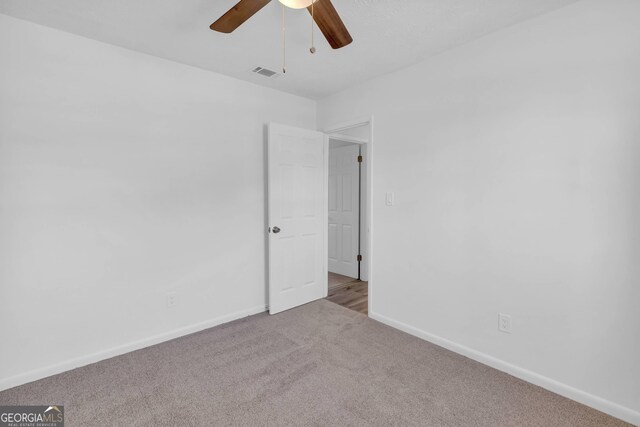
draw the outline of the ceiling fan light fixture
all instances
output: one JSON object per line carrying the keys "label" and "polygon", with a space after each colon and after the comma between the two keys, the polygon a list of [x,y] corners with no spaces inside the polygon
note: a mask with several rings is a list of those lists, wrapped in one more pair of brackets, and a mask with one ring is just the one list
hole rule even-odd
{"label": "ceiling fan light fixture", "polygon": [[315,0],[279,0],[282,4],[290,8],[297,9],[301,9],[309,7],[314,1]]}
{"label": "ceiling fan light fixture", "polygon": [[[332,3],[332,0],[278,0],[282,5],[282,13],[286,16],[285,7],[292,8],[307,8],[312,17],[312,46],[313,44],[313,28],[315,24],[323,34],[332,49],[340,49],[350,44],[353,40],[342,20]],[[213,23],[210,25],[210,29],[222,33],[231,33],[264,7],[271,3],[271,0],[239,0],[237,4],[230,9]],[[283,33],[285,29],[283,24]],[[366,0],[358,0],[362,2]]]}

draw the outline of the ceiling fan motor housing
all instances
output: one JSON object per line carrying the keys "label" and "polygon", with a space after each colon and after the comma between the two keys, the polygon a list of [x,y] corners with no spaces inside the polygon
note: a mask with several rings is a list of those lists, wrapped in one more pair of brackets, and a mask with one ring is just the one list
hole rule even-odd
{"label": "ceiling fan motor housing", "polygon": [[297,9],[301,9],[309,7],[314,1],[312,0],[279,0],[282,4],[290,8]]}

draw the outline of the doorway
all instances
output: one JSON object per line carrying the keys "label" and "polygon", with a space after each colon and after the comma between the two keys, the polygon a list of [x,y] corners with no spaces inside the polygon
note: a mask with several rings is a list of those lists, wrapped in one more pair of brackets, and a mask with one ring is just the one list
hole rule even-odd
{"label": "doorway", "polygon": [[328,155],[328,228],[328,254],[328,294],[327,299],[335,303],[367,315],[369,306],[368,283],[368,270],[364,255],[366,244],[366,185],[367,178],[364,151],[366,151],[367,129],[354,128],[346,129],[347,133],[329,134]]}
{"label": "doorway", "polygon": [[[342,256],[333,255],[336,265],[347,279],[339,284],[340,303],[364,313],[370,312],[371,302],[369,283],[371,243],[370,187],[371,169],[369,164],[371,149],[371,119],[321,132],[272,123],[267,128],[266,152],[267,190],[267,247],[266,256],[267,272],[268,310],[271,315],[329,296],[328,257],[329,215],[329,140],[335,140],[339,148],[346,147],[359,153],[356,159],[358,165],[357,180],[353,172],[346,183],[358,182],[358,187],[342,186],[344,191],[335,197],[344,202],[341,214],[346,214],[345,206],[351,206],[351,212],[357,208],[357,214],[340,221],[342,227],[340,249]],[[333,291],[331,297],[339,298]]]}

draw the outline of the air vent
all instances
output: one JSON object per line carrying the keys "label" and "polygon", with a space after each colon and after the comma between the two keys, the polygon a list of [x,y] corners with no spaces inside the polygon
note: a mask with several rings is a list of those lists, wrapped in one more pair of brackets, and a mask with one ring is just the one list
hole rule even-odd
{"label": "air vent", "polygon": [[276,72],[272,70],[260,67],[257,67],[251,71],[253,72],[269,78],[275,78],[279,76],[280,75]]}

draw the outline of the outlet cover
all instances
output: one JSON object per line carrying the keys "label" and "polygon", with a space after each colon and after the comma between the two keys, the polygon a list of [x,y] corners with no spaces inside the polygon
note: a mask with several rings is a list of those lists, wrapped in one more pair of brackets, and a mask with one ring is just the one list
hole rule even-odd
{"label": "outlet cover", "polygon": [[498,329],[503,332],[507,333],[511,333],[512,331],[512,319],[510,315],[499,313],[499,318]]}
{"label": "outlet cover", "polygon": [[167,295],[167,307],[172,307],[176,306],[178,301],[177,294],[176,292],[168,292]]}
{"label": "outlet cover", "polygon": [[394,193],[392,192],[387,192],[385,195],[385,202],[386,206],[393,206],[394,204]]}

